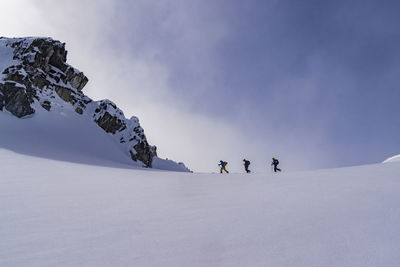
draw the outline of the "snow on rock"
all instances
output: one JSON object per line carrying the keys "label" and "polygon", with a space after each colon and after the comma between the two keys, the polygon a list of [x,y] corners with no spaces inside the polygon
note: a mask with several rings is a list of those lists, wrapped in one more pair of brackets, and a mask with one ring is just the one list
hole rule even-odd
{"label": "snow on rock", "polygon": [[396,156],[391,157],[387,159],[384,161],[383,162],[383,163],[396,162],[400,162],[400,155],[396,155]]}
{"label": "snow on rock", "polygon": [[[110,100],[94,101],[82,93],[82,90],[89,80],[83,73],[66,63],[67,55],[65,44],[50,38],[8,38],[0,37],[0,111],[6,111],[19,118],[30,117],[37,114],[39,110],[46,110],[50,112],[61,112],[72,109],[75,113],[87,118],[96,124],[113,138],[130,159],[136,162],[140,162],[147,167],[152,167],[153,159],[157,157],[156,147],[149,144],[137,117],[127,119],[119,108]],[[158,165],[162,166],[167,165],[169,169],[182,170],[182,165],[171,161],[166,161],[161,165],[162,159],[157,159]],[[186,167],[184,171],[189,171]]]}

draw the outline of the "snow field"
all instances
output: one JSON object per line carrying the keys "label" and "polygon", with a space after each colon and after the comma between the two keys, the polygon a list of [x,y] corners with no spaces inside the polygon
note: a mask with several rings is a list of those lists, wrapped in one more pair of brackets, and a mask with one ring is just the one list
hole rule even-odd
{"label": "snow field", "polygon": [[398,163],[306,172],[274,174],[196,174],[97,166],[58,161],[19,154],[0,148],[0,266],[398,266],[400,242],[400,164]]}

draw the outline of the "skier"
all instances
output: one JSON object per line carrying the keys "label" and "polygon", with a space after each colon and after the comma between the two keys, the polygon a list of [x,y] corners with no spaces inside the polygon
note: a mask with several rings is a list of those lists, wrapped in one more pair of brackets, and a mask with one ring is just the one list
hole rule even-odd
{"label": "skier", "polygon": [[220,160],[220,164],[219,162],[218,166],[221,166],[220,171],[221,174],[223,170],[224,171],[226,171],[224,172],[229,173],[226,169],[226,164],[227,166],[228,162]]}
{"label": "skier", "polygon": [[277,168],[278,164],[279,164],[279,160],[274,157],[272,157],[272,162],[271,167],[273,164],[274,168],[274,172],[281,171],[281,169]]}
{"label": "skier", "polygon": [[250,161],[246,160],[247,159],[243,159],[245,170],[248,174],[249,173],[251,172],[248,168],[250,164]]}

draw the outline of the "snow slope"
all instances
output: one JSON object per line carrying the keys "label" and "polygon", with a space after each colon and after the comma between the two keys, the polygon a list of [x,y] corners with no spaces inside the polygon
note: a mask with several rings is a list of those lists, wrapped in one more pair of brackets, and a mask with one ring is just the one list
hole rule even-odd
{"label": "snow slope", "polygon": [[55,112],[48,112],[45,110],[38,110],[35,115],[30,118],[19,119],[5,112],[0,112],[0,148],[2,147],[23,154],[73,162],[109,166],[113,166],[125,164],[126,167],[133,166],[142,166],[142,164],[136,163],[130,160],[121,149],[117,146],[112,138],[105,132],[100,130],[96,124],[90,123],[86,117],[80,116],[71,110],[69,112],[65,107]]}
{"label": "snow slope", "polygon": [[149,169],[133,169],[80,164],[18,154],[6,149],[0,149],[0,266],[397,266],[400,262],[400,163],[384,164],[307,172],[275,174],[271,173],[245,174],[198,174],[156,171]]}
{"label": "snow slope", "polygon": [[385,160],[383,163],[396,162],[400,162],[400,155],[396,155],[396,156],[391,157]]}
{"label": "snow slope", "polygon": [[[86,116],[81,116],[74,111],[72,106],[64,105],[60,102],[60,106],[54,106],[52,112],[48,112],[43,109],[37,109],[35,115],[29,118],[18,119],[5,111],[0,113],[0,147],[23,154],[71,162],[105,166],[109,166],[127,168],[140,168],[144,166],[142,162],[135,162],[131,160],[126,149],[120,146],[116,140],[112,135],[103,131]],[[166,160],[155,157],[153,167],[157,169],[176,171],[187,171],[186,167],[170,160]],[[53,103],[57,103],[55,99]]]}

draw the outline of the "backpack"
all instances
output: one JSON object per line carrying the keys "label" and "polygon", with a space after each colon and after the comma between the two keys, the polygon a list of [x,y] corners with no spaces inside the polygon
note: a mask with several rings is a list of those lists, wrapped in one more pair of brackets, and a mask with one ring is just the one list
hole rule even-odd
{"label": "backpack", "polygon": [[247,160],[245,161],[246,165],[250,165],[250,161]]}
{"label": "backpack", "polygon": [[224,163],[224,167],[229,163],[225,161],[222,163]]}
{"label": "backpack", "polygon": [[279,160],[277,159],[275,159],[275,164],[278,165],[279,164]]}

